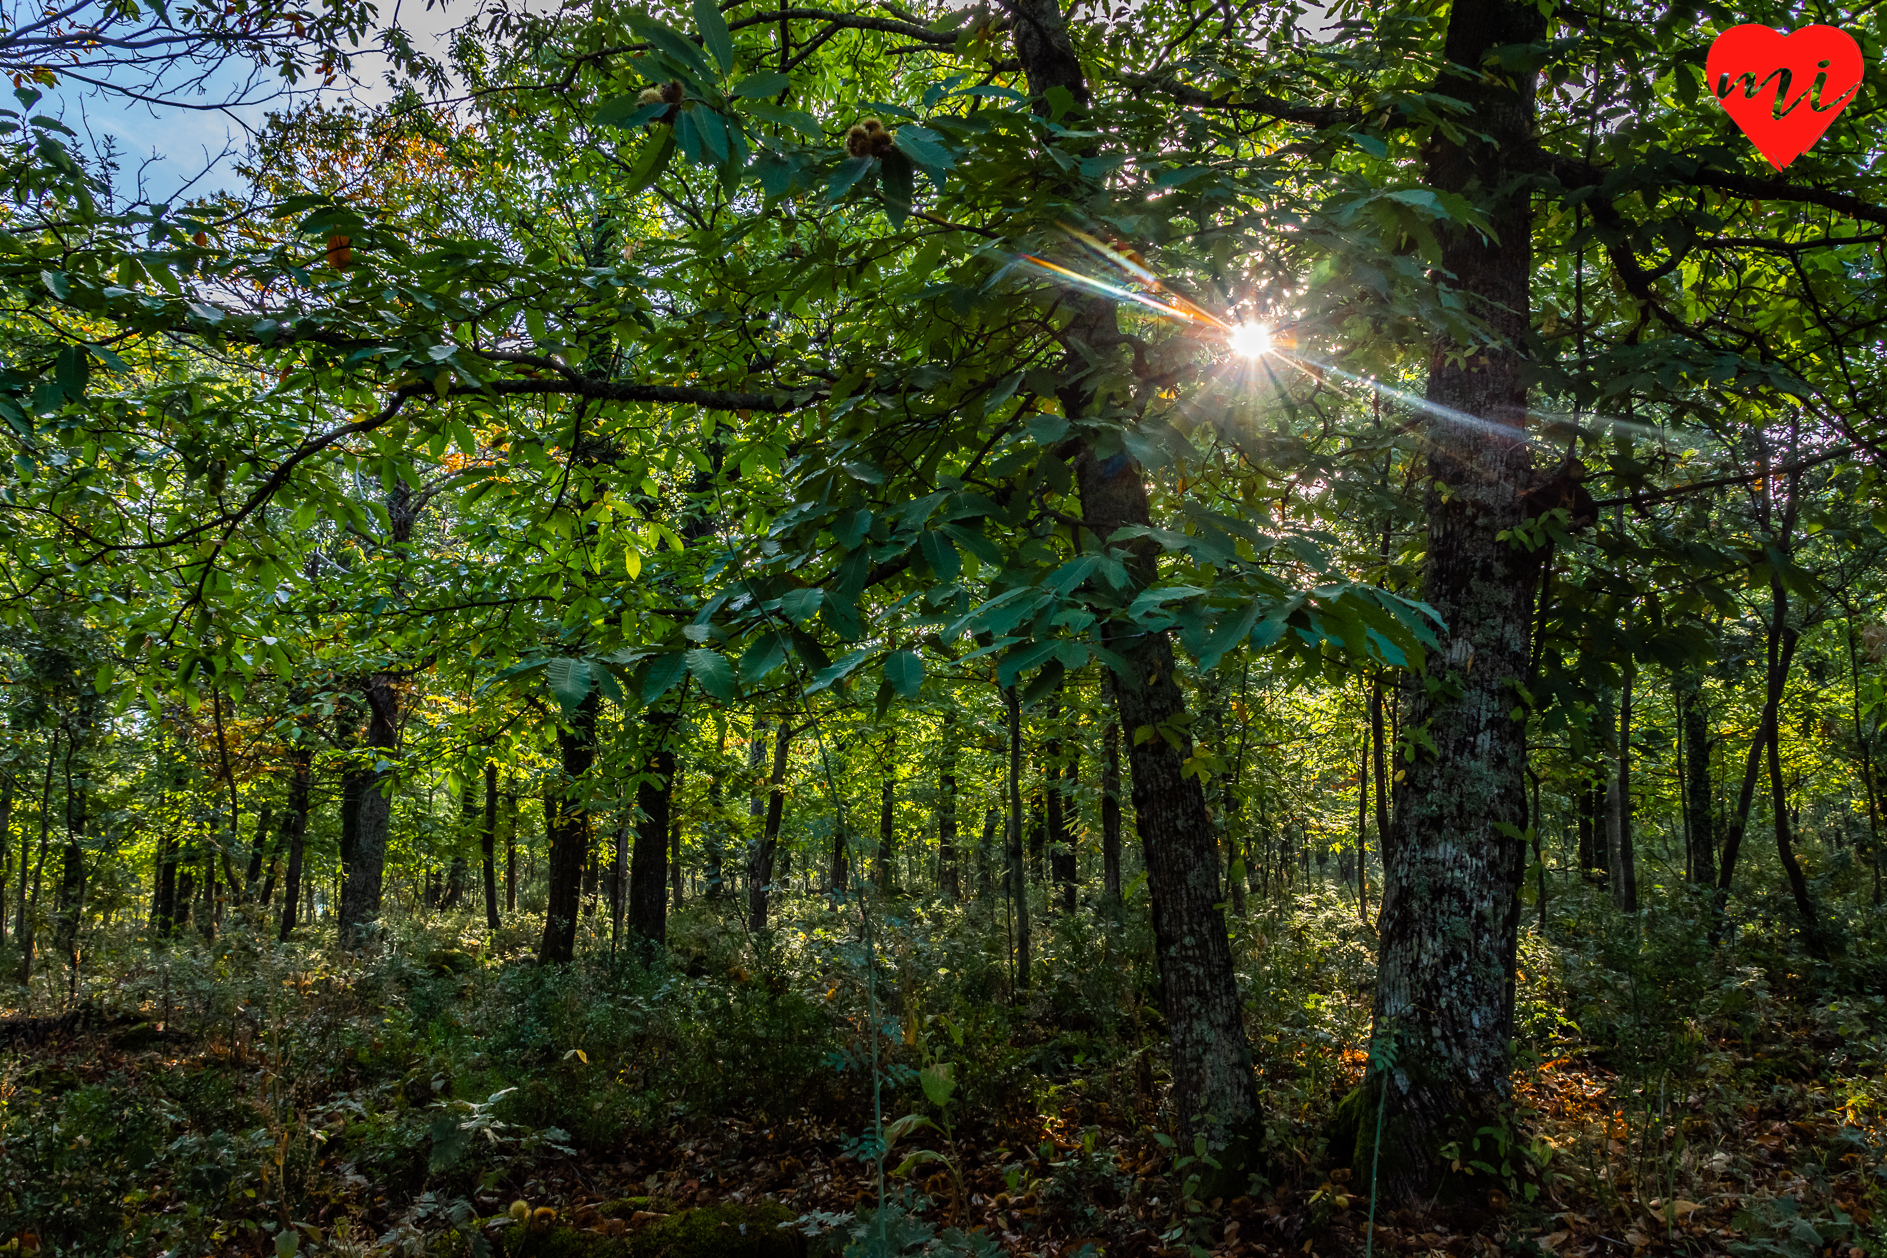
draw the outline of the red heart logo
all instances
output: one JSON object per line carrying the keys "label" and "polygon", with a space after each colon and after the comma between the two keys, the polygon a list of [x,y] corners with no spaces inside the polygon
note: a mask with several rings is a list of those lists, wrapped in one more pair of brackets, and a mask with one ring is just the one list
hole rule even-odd
{"label": "red heart logo", "polygon": [[1814,145],[1853,97],[1863,78],[1863,57],[1854,37],[1830,25],[1811,25],[1786,34],[1761,24],[1742,24],[1724,31],[1713,43],[1706,60],[1706,80],[1714,96],[1772,166],[1780,171]]}

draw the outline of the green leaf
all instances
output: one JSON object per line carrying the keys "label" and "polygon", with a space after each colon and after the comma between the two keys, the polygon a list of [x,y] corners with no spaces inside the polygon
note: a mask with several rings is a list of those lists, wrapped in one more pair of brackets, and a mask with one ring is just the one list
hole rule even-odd
{"label": "green leaf", "polygon": [[895,146],[918,164],[934,171],[944,171],[954,166],[955,156],[944,144],[943,139],[939,134],[921,126],[905,125],[896,131]]}
{"label": "green leaf", "polygon": [[82,399],[90,371],[90,357],[83,345],[70,345],[61,350],[56,362],[55,376],[58,385],[66,400],[72,403]]}
{"label": "green leaf", "polygon": [[298,1251],[301,1239],[301,1232],[291,1227],[279,1231],[274,1238],[274,1247],[277,1258],[293,1258]]}
{"label": "green leaf", "polygon": [[695,80],[693,86],[702,87],[716,77],[711,67],[693,42],[672,28],[641,13],[630,13],[626,19],[630,28],[680,66],[691,72]]}
{"label": "green leaf", "polygon": [[787,638],[778,631],[769,631],[754,641],[743,655],[739,667],[740,679],[747,684],[757,683],[785,662],[787,650]]}
{"label": "green leaf", "polygon": [[824,591],[816,586],[791,591],[781,597],[780,601],[782,611],[794,625],[803,626],[817,614],[824,597]]}
{"label": "green leaf", "polygon": [[732,71],[735,63],[735,51],[730,31],[714,0],[694,0],[693,10],[697,25],[706,47],[712,52],[722,71]]}
{"label": "green leaf", "polygon": [[749,76],[733,89],[732,94],[737,97],[748,98],[770,97],[779,95],[790,87],[791,81],[787,75],[778,71],[762,71]]}
{"label": "green leaf", "polygon": [[910,214],[913,204],[913,167],[905,154],[894,148],[884,156],[881,183],[884,211],[893,230],[900,229]]}
{"label": "green leaf", "polygon": [[594,683],[588,661],[569,657],[559,657],[549,661],[544,670],[547,683],[566,716],[580,706],[590,693]]}
{"label": "green leaf", "polygon": [[647,104],[640,103],[639,94],[628,94],[609,99],[599,105],[592,117],[592,124],[634,129],[659,119],[670,107],[666,102]]}
{"label": "green leaf", "polygon": [[947,1105],[956,1087],[953,1063],[939,1062],[923,1069],[920,1075],[920,1082],[927,1098],[941,1109]]}
{"label": "green leaf", "polygon": [[681,681],[687,662],[683,653],[675,652],[657,656],[649,664],[643,681],[642,696],[645,703],[652,702]]}
{"label": "green leaf", "polygon": [[884,665],[884,675],[899,695],[906,699],[915,699],[918,695],[924,675],[924,665],[917,653],[908,649],[892,653]]}
{"label": "green leaf", "polygon": [[652,185],[661,175],[671,160],[675,147],[674,129],[666,124],[655,127],[648,142],[643,145],[629,173],[629,185],[624,195],[634,194]]}
{"label": "green leaf", "polygon": [[827,184],[827,195],[830,201],[836,202],[843,198],[876,164],[875,159],[868,157],[846,158],[837,166]]}
{"label": "green leaf", "polygon": [[822,141],[827,137],[813,116],[805,111],[788,108],[762,101],[755,101],[745,106],[746,111],[762,121],[791,128],[812,141]]}
{"label": "green leaf", "polygon": [[686,652],[687,667],[689,672],[701,686],[704,691],[717,700],[726,701],[732,699],[736,690],[736,679],[734,670],[725,657],[713,649],[699,648]]}
{"label": "green leaf", "polygon": [[954,581],[961,570],[961,558],[952,542],[944,535],[935,531],[926,531],[919,536],[919,549],[925,561],[940,580],[944,582]]}

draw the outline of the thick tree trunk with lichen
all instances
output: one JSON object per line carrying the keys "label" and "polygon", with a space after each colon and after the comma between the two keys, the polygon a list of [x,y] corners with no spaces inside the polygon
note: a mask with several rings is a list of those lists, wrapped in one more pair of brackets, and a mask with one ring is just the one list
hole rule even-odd
{"label": "thick tree trunk with lichen", "polygon": [[[1473,73],[1494,50],[1542,40],[1545,22],[1536,6],[1514,0],[1457,0],[1451,11],[1443,59],[1451,67],[1439,89],[1468,103],[1474,113],[1457,138],[1436,134],[1426,157],[1430,185],[1468,196],[1488,213],[1491,234],[1458,228],[1444,242],[1443,272],[1498,339],[1491,345],[1463,347],[1442,336],[1432,346],[1427,400],[1482,422],[1429,421],[1428,545],[1422,595],[1447,626],[1428,673],[1444,685],[1409,687],[1404,728],[1423,731],[1431,747],[1404,760],[1386,862],[1374,1034],[1393,1043],[1379,1179],[1386,1197],[1406,1206],[1430,1202],[1444,1185],[1448,1142],[1467,1141],[1497,1118],[1508,1095],[1509,986],[1518,926],[1519,828],[1524,826],[1524,727],[1515,690],[1527,675],[1537,560],[1503,534],[1521,523],[1533,474],[1525,434],[1526,382],[1519,350],[1529,325],[1530,207],[1527,189],[1515,178],[1534,148],[1534,75]],[[1360,1123],[1359,1151],[1367,1162],[1384,1072],[1374,1071],[1363,1094],[1371,1121]]]}

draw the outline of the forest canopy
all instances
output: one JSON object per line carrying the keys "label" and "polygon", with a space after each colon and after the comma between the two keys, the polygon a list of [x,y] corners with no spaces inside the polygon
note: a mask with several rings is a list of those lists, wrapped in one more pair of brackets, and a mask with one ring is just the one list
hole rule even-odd
{"label": "forest canopy", "polygon": [[[1807,23],[1781,4],[1105,2],[450,6],[436,47],[367,4],[81,4],[4,18],[0,230],[0,768],[0,1244],[23,1253],[866,1255],[1638,1254],[1644,1251],[1861,1258],[1882,1246],[1887,947],[1880,864],[1887,659],[1881,108],[1864,85],[1810,150],[1778,171],[1737,130],[1704,63],[1722,29]],[[240,156],[166,201],[81,128],[73,91],[175,109],[272,106]],[[1873,66],[1884,49],[1876,10],[1823,6]]]}

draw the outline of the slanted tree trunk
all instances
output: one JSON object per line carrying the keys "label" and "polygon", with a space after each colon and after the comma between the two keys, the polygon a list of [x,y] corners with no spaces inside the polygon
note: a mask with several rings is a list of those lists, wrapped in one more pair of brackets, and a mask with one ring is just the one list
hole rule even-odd
{"label": "slanted tree trunk", "polygon": [[[1520,175],[1534,150],[1535,71],[1481,69],[1495,49],[1531,45],[1545,37],[1545,18],[1531,0],[1455,0],[1450,10],[1439,89],[1472,109],[1460,130],[1436,129],[1427,141],[1427,184],[1471,198],[1487,213],[1488,231],[1456,226],[1444,236],[1439,274],[1487,322],[1495,342],[1464,347],[1441,335],[1432,344],[1426,396],[1440,414],[1466,413],[1474,422],[1427,419],[1427,544],[1421,596],[1446,626],[1427,668],[1449,685],[1408,687],[1405,725],[1425,732],[1434,747],[1397,760],[1402,773],[1387,851],[1373,1033],[1395,1041],[1395,1069],[1370,1071],[1362,1111],[1375,1115],[1381,1087],[1388,1083],[1379,1173],[1382,1195],[1400,1206],[1432,1203],[1450,1167],[1440,1150],[1501,1120],[1509,1093],[1508,1000],[1517,939],[1525,800],[1525,723],[1515,711],[1515,687],[1528,676],[1538,559],[1513,538],[1534,478],[1526,435],[1527,380],[1521,354],[1530,327],[1531,193]],[[1370,1165],[1375,1126],[1359,1122],[1357,1165]]]}
{"label": "slanted tree trunk", "polygon": [[[775,856],[783,817],[784,785],[792,730],[783,718],[775,735],[772,768],[765,797],[762,830],[752,849],[748,867],[749,928],[756,932],[767,930],[770,905],[773,889]],[[754,742],[758,747],[760,730],[757,723]]]}
{"label": "slanted tree trunk", "polygon": [[939,845],[938,856],[938,890],[947,901],[958,901],[961,897],[957,826],[958,783],[957,774],[959,743],[956,725],[956,712],[952,706],[943,713],[942,749],[939,765],[939,785],[937,815]]}
{"label": "slanted tree trunk", "polygon": [[539,964],[568,964],[573,961],[583,875],[589,847],[588,775],[595,757],[596,692],[591,692],[557,729],[561,773],[546,788],[546,810],[548,883],[546,917],[539,953]]}
{"label": "slanted tree trunk", "polygon": [[282,837],[288,848],[279,935],[285,943],[291,936],[297,923],[298,906],[302,891],[306,830],[310,806],[311,770],[312,753],[308,745],[297,742],[290,751],[291,776]]}
{"label": "slanted tree trunk", "polygon": [[1077,776],[1078,760],[1070,763],[1070,753],[1064,744],[1059,726],[1060,709],[1058,702],[1050,712],[1051,734],[1043,749],[1046,805],[1046,835],[1051,886],[1048,901],[1052,907],[1058,902],[1063,913],[1072,913],[1076,906],[1078,877],[1071,822],[1069,788]]}
{"label": "slanted tree trunk", "polygon": [[[1128,751],[1137,824],[1144,852],[1166,1020],[1173,1056],[1172,1104],[1182,1137],[1203,1134],[1216,1146],[1246,1131],[1257,1112],[1256,1091],[1227,930],[1219,904],[1217,852],[1200,782],[1181,773],[1191,740],[1183,733],[1185,709],[1168,637],[1111,618],[1102,622],[1102,643],[1123,660],[1115,700],[1122,729],[1181,730],[1172,743],[1163,736],[1135,742]],[[1122,527],[1152,524],[1142,468],[1098,434],[1082,437],[1074,462],[1085,536],[1106,545]],[[1006,0],[1017,54],[1040,113],[1049,111],[1046,93],[1061,88],[1081,111],[1092,99],[1062,11],[1054,0]],[[1069,382],[1058,391],[1065,416],[1085,416],[1092,410],[1091,362],[1111,355],[1121,342],[1115,310],[1104,298],[1080,297],[1069,300],[1072,316],[1063,334],[1071,349],[1062,366]],[[1123,604],[1157,578],[1158,545],[1143,537],[1124,545],[1131,587],[1121,593]],[[1226,1165],[1242,1165],[1242,1151]]]}

